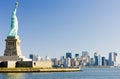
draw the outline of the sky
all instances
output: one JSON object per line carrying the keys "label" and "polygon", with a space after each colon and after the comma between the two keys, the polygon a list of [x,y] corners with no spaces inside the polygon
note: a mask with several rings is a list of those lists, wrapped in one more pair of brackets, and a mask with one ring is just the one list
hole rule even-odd
{"label": "sky", "polygon": [[[77,53],[81,54],[82,51],[88,51],[92,56],[94,52],[98,52],[103,56],[107,56],[109,52],[115,52],[120,53],[120,0],[18,0],[19,4],[17,12],[17,14],[19,25],[19,29],[18,34],[20,38],[21,42],[21,47],[22,53],[24,56],[29,57],[29,54],[37,54],[41,56],[42,57],[49,56],[50,58],[64,56],[66,52],[72,52],[74,58],[74,54]],[[5,45],[5,40],[7,37],[8,33],[10,29],[12,10],[14,9],[16,0],[0,0],[0,55],[4,55]]]}

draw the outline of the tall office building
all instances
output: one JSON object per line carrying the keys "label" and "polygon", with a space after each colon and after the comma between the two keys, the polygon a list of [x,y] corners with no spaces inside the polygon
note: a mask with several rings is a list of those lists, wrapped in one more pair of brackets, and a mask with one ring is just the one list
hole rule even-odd
{"label": "tall office building", "polygon": [[116,66],[119,66],[120,68],[120,54],[117,53],[116,62]]}
{"label": "tall office building", "polygon": [[90,58],[89,53],[88,51],[82,51],[82,61],[83,59],[82,63],[84,66],[88,66],[90,62]]}
{"label": "tall office building", "polygon": [[89,52],[87,51],[82,51],[82,56],[85,57],[89,56]]}
{"label": "tall office building", "polygon": [[100,54],[99,55],[96,51],[94,54],[95,62],[95,64],[93,65],[97,66],[101,66],[102,65],[102,61],[100,60],[102,60]]}
{"label": "tall office building", "polygon": [[109,66],[109,59],[106,59],[105,61],[107,66]]}
{"label": "tall office building", "polygon": [[41,60],[41,57],[39,55],[31,54],[30,53],[29,58],[32,59],[33,61],[37,61]]}
{"label": "tall office building", "polygon": [[109,55],[109,66],[115,66],[116,65],[116,61],[117,53],[115,52],[110,52]]}
{"label": "tall office building", "polygon": [[79,58],[79,54],[75,54],[75,58]]}
{"label": "tall office building", "polygon": [[102,66],[106,66],[106,58],[104,57],[102,57]]}
{"label": "tall office building", "polygon": [[101,66],[102,65],[102,61],[100,53],[98,56],[98,66]]}
{"label": "tall office building", "polygon": [[66,58],[66,65],[67,67],[71,67],[71,59],[70,58]]}
{"label": "tall office building", "polygon": [[61,56],[60,59],[65,59],[65,57],[63,56]]}
{"label": "tall office building", "polygon": [[95,61],[94,65],[97,66],[98,66],[98,56],[94,56]]}
{"label": "tall office building", "polygon": [[32,54],[31,55],[30,53],[29,58],[33,60],[33,61],[36,60],[36,56]]}
{"label": "tall office building", "polygon": [[94,66],[95,61],[94,58],[90,58],[90,65],[93,66]]}
{"label": "tall office building", "polygon": [[60,57],[61,65],[63,65],[64,67],[65,63],[65,57],[63,56]]}
{"label": "tall office building", "polygon": [[66,58],[72,58],[72,53],[68,52],[66,54]]}
{"label": "tall office building", "polygon": [[52,61],[52,65],[57,67],[58,66],[58,62],[57,58],[52,58],[51,61]]}

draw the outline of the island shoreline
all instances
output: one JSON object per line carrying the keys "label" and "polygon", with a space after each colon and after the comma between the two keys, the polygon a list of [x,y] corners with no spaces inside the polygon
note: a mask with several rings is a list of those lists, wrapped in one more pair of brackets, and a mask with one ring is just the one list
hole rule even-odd
{"label": "island shoreline", "polygon": [[79,68],[48,68],[44,69],[40,68],[0,68],[0,73],[28,73],[37,72],[35,73],[42,72],[78,72],[82,70]]}

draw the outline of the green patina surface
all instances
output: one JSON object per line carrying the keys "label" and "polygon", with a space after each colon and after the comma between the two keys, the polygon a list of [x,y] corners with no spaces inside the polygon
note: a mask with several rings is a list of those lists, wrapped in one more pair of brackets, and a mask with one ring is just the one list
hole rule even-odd
{"label": "green patina surface", "polygon": [[11,28],[9,33],[8,36],[13,36],[11,37],[15,36],[16,38],[18,31],[18,22],[16,14],[18,5],[18,2],[16,2],[14,11],[13,11],[11,19]]}

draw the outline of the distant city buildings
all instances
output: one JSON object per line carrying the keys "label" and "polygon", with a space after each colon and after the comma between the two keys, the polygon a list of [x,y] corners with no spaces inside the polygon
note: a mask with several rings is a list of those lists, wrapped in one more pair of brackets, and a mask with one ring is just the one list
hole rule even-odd
{"label": "distant city buildings", "polygon": [[82,61],[81,65],[82,64],[84,66],[88,66],[90,63],[90,59],[89,52],[87,51],[82,51],[82,57],[81,55]]}
{"label": "distant city buildings", "polygon": [[[69,67],[73,67],[88,66],[120,66],[120,55],[119,57],[118,53],[114,52],[110,52],[108,55],[108,58],[104,57],[106,56],[101,56],[100,53],[97,52],[93,53],[93,57],[90,57],[89,52],[87,51],[82,51],[81,53],[81,57],[79,53],[75,53],[73,56],[75,57],[72,57],[72,53],[70,52],[66,52],[65,56],[60,56],[59,60],[58,58],[52,58],[50,59],[47,55],[44,60],[47,60],[45,61],[50,60],[52,61],[52,66],[57,68],[58,67],[65,67],[65,68]],[[36,61],[43,60],[39,55],[31,54],[30,53],[29,58],[32,59],[34,61]]]}
{"label": "distant city buildings", "polygon": [[31,61],[37,61],[41,60],[41,57],[39,55],[31,54],[30,53],[29,58],[33,60]]}
{"label": "distant city buildings", "polygon": [[75,56],[74,54],[75,57],[72,57],[72,53],[71,52],[67,52],[66,55],[67,56],[61,56],[60,59],[54,58],[51,59],[51,60],[53,63],[53,67],[73,67],[88,66],[118,66],[119,65],[120,67],[120,57],[117,56],[119,55],[115,52],[110,52],[108,55],[108,59],[105,57],[100,55],[100,53],[96,52],[95,51],[94,56],[95,57],[91,58],[88,51],[82,51],[81,56],[79,55],[81,54],[75,53]]}

